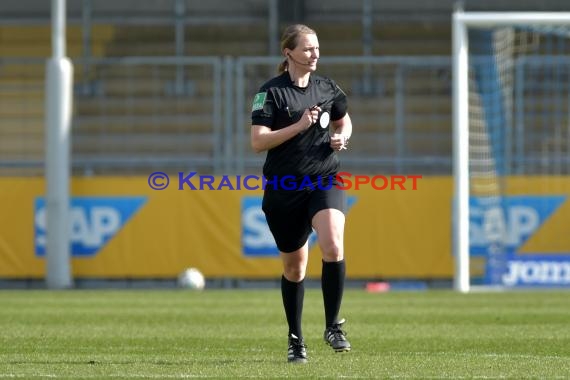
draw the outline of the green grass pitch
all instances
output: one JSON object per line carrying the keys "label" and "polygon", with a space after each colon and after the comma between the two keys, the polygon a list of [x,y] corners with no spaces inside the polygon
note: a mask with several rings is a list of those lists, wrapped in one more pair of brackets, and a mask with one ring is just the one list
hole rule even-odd
{"label": "green grass pitch", "polygon": [[207,290],[203,292],[176,290],[148,290],[0,291],[0,379],[127,379],[242,378],[295,378],[492,379],[570,379],[570,291],[550,291],[458,294],[450,291],[399,292],[371,294],[353,288],[346,291],[341,315],[347,319],[346,329],[354,350],[348,353],[334,353],[322,340],[324,318],[320,291],[310,288],[306,294],[303,330],[308,345],[309,363],[302,365],[286,364],[286,329],[279,289],[265,290]]}

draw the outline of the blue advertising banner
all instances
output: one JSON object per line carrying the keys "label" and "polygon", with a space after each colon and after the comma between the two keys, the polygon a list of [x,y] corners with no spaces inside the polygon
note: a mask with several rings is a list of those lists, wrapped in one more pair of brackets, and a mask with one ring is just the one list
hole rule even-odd
{"label": "blue advertising banner", "polygon": [[[70,233],[71,255],[77,257],[84,257],[95,256],[122,228],[129,220],[143,205],[146,201],[146,197],[75,197],[71,199],[69,229]],[[37,256],[45,256],[46,234],[46,211],[44,198],[36,197],[34,207],[35,214],[34,221],[34,230],[35,252]]]}
{"label": "blue advertising banner", "polygon": [[[567,197],[562,195],[548,195],[540,196],[471,197],[470,202],[470,230],[471,256],[482,256],[486,258],[484,278],[484,283],[488,285],[525,286],[570,286],[570,252],[566,250],[558,252],[528,252],[523,250],[528,241],[541,231],[549,232],[549,221],[564,204]],[[552,232],[548,236],[555,236]]]}

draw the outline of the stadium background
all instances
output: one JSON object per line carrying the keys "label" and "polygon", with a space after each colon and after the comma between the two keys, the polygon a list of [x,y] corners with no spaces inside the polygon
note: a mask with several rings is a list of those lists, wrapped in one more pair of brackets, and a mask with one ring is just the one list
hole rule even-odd
{"label": "stadium background", "polygon": [[[239,190],[204,191],[178,190],[175,183],[179,172],[221,176],[259,175],[263,157],[254,155],[248,147],[250,97],[279,63],[278,41],[283,24],[304,22],[318,31],[322,56],[318,72],[335,78],[348,94],[355,131],[350,150],[343,154],[343,169],[354,174],[423,175],[416,190],[379,191],[368,188],[348,192],[352,200],[346,234],[349,279],[421,280],[433,283],[448,283],[453,276],[451,203],[452,199],[451,159],[451,1],[206,1],[84,1],[68,1],[68,55],[74,63],[74,109],[72,133],[73,258],[72,266],[77,285],[94,285],[96,280],[110,280],[131,284],[130,280],[171,281],[184,267],[197,266],[212,283],[228,284],[233,280],[271,280],[279,277],[280,265],[259,218],[259,191]],[[4,286],[36,286],[44,274],[42,209],[44,144],[45,59],[50,55],[50,2],[29,0],[2,4],[0,23],[0,275]],[[522,247],[520,252],[569,253],[570,244],[562,233],[570,211],[564,204],[550,222]],[[465,10],[564,10],[565,1],[466,1]],[[543,177],[520,177],[511,195],[541,195]],[[156,170],[170,174],[172,185],[165,191],[150,190],[147,177]],[[319,252],[312,252],[308,275],[313,278],[320,276]],[[537,154],[547,154],[540,134],[536,135]],[[557,193],[568,191],[563,178]],[[473,266],[474,275],[481,274],[482,266]]]}

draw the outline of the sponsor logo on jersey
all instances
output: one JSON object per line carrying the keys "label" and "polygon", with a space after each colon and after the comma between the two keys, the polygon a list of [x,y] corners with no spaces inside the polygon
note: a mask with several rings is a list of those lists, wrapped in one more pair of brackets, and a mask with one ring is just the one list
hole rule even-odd
{"label": "sponsor logo on jersey", "polygon": [[252,112],[255,111],[263,109],[265,102],[267,94],[266,92],[260,92],[255,95],[253,101],[252,108]]}

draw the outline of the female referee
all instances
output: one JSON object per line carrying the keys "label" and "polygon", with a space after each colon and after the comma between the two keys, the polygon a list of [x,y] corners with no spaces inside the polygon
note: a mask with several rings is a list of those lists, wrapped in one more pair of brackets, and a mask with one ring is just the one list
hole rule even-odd
{"label": "female referee", "polygon": [[352,123],[347,111],[347,96],[333,80],[315,74],[319,57],[319,44],[316,32],[305,25],[296,24],[286,28],[281,41],[281,50],[285,59],[279,66],[279,75],[266,82],[254,97],[252,109],[251,145],[255,152],[268,151],[262,171],[266,180],[262,207],[282,260],[283,274],[281,281],[282,296],[288,327],[288,362],[306,363],[307,357],[301,326],[304,297],[304,280],[308,259],[308,238],[313,228],[316,232],[322,255],[322,289],[324,302],[325,320],[324,340],[337,352],[349,351],[351,346],[341,328],[344,321],[338,319],[344,289],[345,267],[343,242],[345,218],[345,192],[334,185],[339,167],[338,152],[347,147],[352,130]]}

